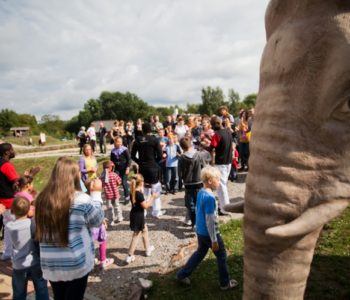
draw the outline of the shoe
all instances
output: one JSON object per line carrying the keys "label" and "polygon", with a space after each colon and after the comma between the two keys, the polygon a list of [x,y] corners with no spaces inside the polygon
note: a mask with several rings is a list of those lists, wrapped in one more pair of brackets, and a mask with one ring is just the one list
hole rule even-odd
{"label": "shoe", "polygon": [[112,258],[107,258],[107,259],[100,263],[100,267],[104,270],[109,266],[113,264],[114,263],[114,259]]}
{"label": "shoe", "polygon": [[166,210],[162,210],[160,211],[158,216],[162,216],[162,215],[166,214]]}
{"label": "shoe", "polygon": [[118,222],[116,221],[112,221],[110,224],[110,226],[116,226]]}
{"label": "shoe", "polygon": [[125,261],[126,261],[127,264],[129,264],[134,261],[135,261],[135,256],[133,255],[129,256],[131,255],[128,255]]}
{"label": "shoe", "polygon": [[177,276],[176,279],[177,279],[179,283],[186,285],[190,285],[191,283],[191,281],[189,277],[186,277],[182,279],[179,279]]}
{"label": "shoe", "polygon": [[100,265],[100,261],[96,258],[94,260],[94,264],[96,265]]}
{"label": "shoe", "polygon": [[186,220],[185,218],[184,223],[186,226],[191,226],[192,224],[191,220],[187,219]]}
{"label": "shoe", "polygon": [[228,290],[233,288],[237,286],[238,284],[238,282],[234,279],[232,279],[228,282],[230,283],[226,286],[221,286],[220,289],[223,290]]}
{"label": "shoe", "polygon": [[174,195],[176,194],[175,190],[170,191],[171,194]]}
{"label": "shoe", "polygon": [[149,257],[150,257],[152,253],[155,249],[155,248],[152,244],[151,247],[150,245],[146,251],[146,256]]}

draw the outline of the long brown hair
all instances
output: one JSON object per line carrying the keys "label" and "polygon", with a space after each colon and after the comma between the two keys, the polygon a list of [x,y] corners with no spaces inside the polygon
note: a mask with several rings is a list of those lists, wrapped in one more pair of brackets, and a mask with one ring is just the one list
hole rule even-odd
{"label": "long brown hair", "polygon": [[131,200],[134,205],[136,201],[136,188],[140,186],[144,181],[144,177],[140,174],[135,174],[137,175],[132,176],[130,188],[131,194]]}
{"label": "long brown hair", "polygon": [[36,202],[36,211],[35,215],[36,229],[36,238],[39,242],[52,243],[64,247],[68,245],[69,211],[76,191],[81,191],[80,180],[80,173],[78,164],[70,158],[62,157],[57,160],[48,182],[42,191],[38,196]]}

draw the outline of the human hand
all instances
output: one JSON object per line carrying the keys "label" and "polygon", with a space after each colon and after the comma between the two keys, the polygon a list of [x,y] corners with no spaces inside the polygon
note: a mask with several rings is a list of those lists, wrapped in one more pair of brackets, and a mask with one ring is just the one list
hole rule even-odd
{"label": "human hand", "polygon": [[212,251],[216,252],[217,251],[219,250],[219,246],[218,242],[212,242]]}
{"label": "human hand", "polygon": [[129,168],[126,168],[125,173],[127,176],[129,173]]}
{"label": "human hand", "polygon": [[0,214],[2,214],[6,211],[6,207],[2,204],[0,204]]}

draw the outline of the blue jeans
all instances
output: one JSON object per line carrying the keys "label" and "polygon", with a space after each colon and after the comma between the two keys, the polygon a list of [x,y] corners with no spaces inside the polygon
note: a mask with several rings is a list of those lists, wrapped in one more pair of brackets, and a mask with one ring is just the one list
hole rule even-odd
{"label": "blue jeans", "polygon": [[47,281],[42,277],[42,273],[40,265],[36,265],[29,268],[21,269],[17,270],[13,269],[12,278],[13,300],[25,300],[27,296],[27,284],[29,279],[31,278],[33,282],[36,296],[36,300],[49,300],[48,290],[47,285]]}
{"label": "blue jeans", "polygon": [[115,173],[119,175],[120,176],[122,180],[122,184],[124,193],[124,197],[127,198],[129,197],[129,191],[128,180],[128,176],[129,175],[125,174],[125,170],[123,171],[115,170]]}
{"label": "blue jeans", "polygon": [[[177,278],[180,280],[190,276],[200,263],[205,257],[208,251],[212,244],[210,237],[197,234],[198,243],[198,247],[196,251],[192,255],[185,265],[177,274]],[[219,250],[212,253],[216,256],[218,266],[220,287],[223,287],[229,285],[229,276],[227,264],[227,256],[224,244],[220,234],[217,234],[217,238],[219,246]]]}
{"label": "blue jeans", "polygon": [[178,178],[177,173],[178,175],[177,169],[179,168],[175,167],[166,167],[166,187],[167,191],[175,191],[176,183],[177,185]]}
{"label": "blue jeans", "polygon": [[197,195],[201,187],[195,188],[186,188],[185,186],[185,206],[187,209],[189,217],[190,216],[192,228],[195,224],[195,223],[196,213],[195,215],[196,203]]}

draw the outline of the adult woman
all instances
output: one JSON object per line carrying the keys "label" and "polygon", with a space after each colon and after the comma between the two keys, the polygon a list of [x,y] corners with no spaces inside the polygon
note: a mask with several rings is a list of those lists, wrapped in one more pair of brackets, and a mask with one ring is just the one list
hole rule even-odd
{"label": "adult woman", "polygon": [[184,118],[181,116],[179,116],[177,120],[177,124],[176,124],[174,132],[177,134],[179,140],[184,137],[188,130],[188,126],[186,125],[185,124]]}
{"label": "adult woman", "polygon": [[98,168],[97,163],[97,161],[93,154],[91,145],[86,143],[83,147],[83,155],[80,157],[79,162],[79,166],[81,174],[81,178],[84,182],[89,179],[90,180],[94,179],[98,176],[97,175],[96,173]]}
{"label": "adult woman", "polygon": [[[36,238],[40,244],[40,260],[44,278],[50,281],[54,294],[54,299],[83,299],[87,283],[88,275],[94,266],[94,247],[89,228],[92,227],[97,227],[102,223],[104,216],[101,207],[101,200],[92,198],[81,191],[80,184],[80,173],[78,164],[69,158],[62,157],[57,160],[47,184],[37,198],[35,219],[36,225]],[[96,186],[101,184],[100,180],[96,180]]]}
{"label": "adult woman", "polygon": [[241,166],[240,170],[242,171],[244,170],[248,170],[249,148],[250,134],[248,120],[248,114],[247,110],[243,110],[240,114],[240,120],[238,126],[239,149],[239,154],[241,161]]}

